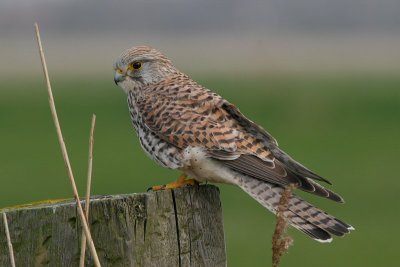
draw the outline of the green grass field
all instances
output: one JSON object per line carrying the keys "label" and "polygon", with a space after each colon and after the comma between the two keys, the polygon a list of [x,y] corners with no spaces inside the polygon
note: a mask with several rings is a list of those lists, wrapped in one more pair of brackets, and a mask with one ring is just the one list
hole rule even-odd
{"label": "green grass field", "polygon": [[[252,78],[245,75],[234,80],[211,77],[195,77],[200,83],[216,91],[235,104],[251,119],[261,125],[277,138],[283,149],[305,165],[333,182],[333,188],[345,198],[347,204],[341,205],[309,195],[307,199],[353,225],[357,230],[345,238],[337,238],[330,244],[321,244],[311,240],[295,230],[289,230],[296,242],[283,259],[281,266],[398,266],[400,211],[398,204],[399,199],[400,177],[395,168],[400,164],[400,78],[365,76],[332,77],[269,76],[261,78]],[[163,169],[147,158],[140,148],[129,119],[125,96],[121,90],[115,86],[110,75],[101,81],[84,78],[65,80],[53,76],[53,88],[60,119],[81,195],[85,190],[88,137],[92,112],[97,114],[93,184],[93,194],[109,194],[145,191],[149,186],[174,180],[178,176],[178,172]],[[25,80],[16,85],[11,79],[2,81],[0,92],[0,207],[39,200],[70,197],[72,193],[59,149],[47,101],[47,94],[42,80]],[[221,185],[221,191],[229,266],[271,266],[271,238],[275,222],[275,217],[236,187]]]}

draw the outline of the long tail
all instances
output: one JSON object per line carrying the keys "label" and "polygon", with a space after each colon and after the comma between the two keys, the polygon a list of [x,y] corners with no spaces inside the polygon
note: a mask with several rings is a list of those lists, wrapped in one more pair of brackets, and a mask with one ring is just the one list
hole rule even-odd
{"label": "long tail", "polygon": [[[288,206],[288,210],[284,212],[284,215],[292,226],[303,232],[317,241],[322,242],[331,242],[332,238],[331,235],[342,236],[354,229],[352,226],[317,208],[293,194]],[[259,180],[245,176],[242,176],[239,180],[238,185],[246,192],[255,199],[263,206],[275,214],[276,214],[281,194],[283,188],[279,186],[275,185]]]}

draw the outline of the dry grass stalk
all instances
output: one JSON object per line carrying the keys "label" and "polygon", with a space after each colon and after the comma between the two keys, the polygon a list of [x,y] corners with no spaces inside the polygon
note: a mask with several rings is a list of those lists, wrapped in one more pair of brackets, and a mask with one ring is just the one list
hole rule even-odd
{"label": "dry grass stalk", "polygon": [[272,260],[272,267],[278,267],[280,263],[281,258],[283,255],[289,248],[293,243],[293,238],[287,235],[286,232],[288,225],[287,220],[283,213],[288,209],[288,205],[290,201],[291,195],[295,185],[291,185],[287,186],[284,191],[282,191],[279,203],[277,215],[277,220],[273,236],[272,243],[272,253],[273,251]]}
{"label": "dry grass stalk", "polygon": [[3,214],[3,218],[5,229],[5,230],[7,241],[9,251],[11,266],[13,267],[17,266],[15,264],[15,260],[14,256],[13,247],[11,241],[8,224],[6,213],[4,210]]}
{"label": "dry grass stalk", "polygon": [[58,138],[65,164],[71,184],[75,199],[77,204],[79,217],[86,235],[91,253],[93,257],[95,266],[101,266],[98,257],[90,231],[81,205],[79,196],[75,181],[66,147],[62,133],[56,110],[55,104],[52,92],[51,86],[44,54],[40,36],[39,28],[36,22],[35,27],[37,42],[39,47],[39,51],[46,82],[48,91],[49,101],[50,107]]}
{"label": "dry grass stalk", "polygon": [[[91,191],[92,168],[93,164],[93,155],[94,137],[94,133],[96,121],[96,116],[97,115],[93,114],[92,119],[90,134],[89,141],[88,165],[87,179],[87,183],[85,207],[85,212],[86,220],[88,223],[89,219],[90,197]],[[82,230],[81,247],[80,262],[79,266],[84,267],[85,256],[86,248],[86,244],[87,240],[85,235],[84,230]]]}

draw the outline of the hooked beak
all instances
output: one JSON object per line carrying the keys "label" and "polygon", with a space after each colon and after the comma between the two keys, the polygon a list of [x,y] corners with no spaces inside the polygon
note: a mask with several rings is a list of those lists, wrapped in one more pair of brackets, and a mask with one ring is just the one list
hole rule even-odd
{"label": "hooked beak", "polygon": [[114,81],[116,85],[124,80],[125,80],[125,76],[120,74],[116,73],[114,77]]}

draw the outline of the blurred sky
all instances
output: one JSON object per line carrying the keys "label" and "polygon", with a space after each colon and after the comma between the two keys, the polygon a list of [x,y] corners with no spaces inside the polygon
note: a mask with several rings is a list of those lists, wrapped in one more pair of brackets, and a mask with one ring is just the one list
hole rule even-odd
{"label": "blurred sky", "polygon": [[262,73],[269,71],[295,72],[322,71],[333,73],[350,71],[395,73],[400,70],[400,1],[396,0],[251,0],[244,1],[232,0],[174,0],[170,1],[152,0],[134,1],[76,0],[1,0],[0,5],[0,76],[8,76],[23,72],[25,76],[34,76],[40,72],[40,65],[34,40],[33,22],[37,21],[40,27],[51,74],[110,74],[113,61],[123,49],[134,45],[147,44],[157,48],[169,56],[178,67],[188,72],[239,72]]}

